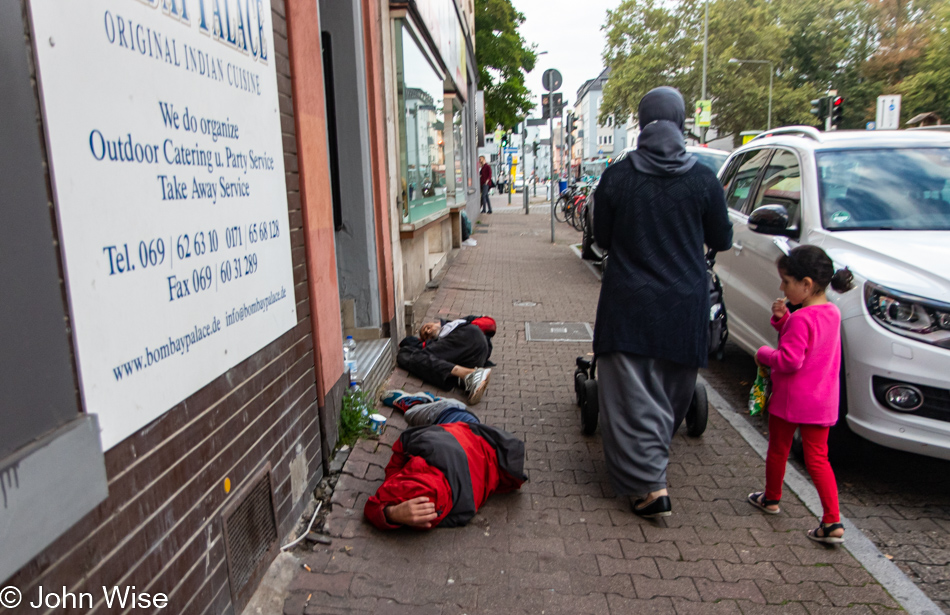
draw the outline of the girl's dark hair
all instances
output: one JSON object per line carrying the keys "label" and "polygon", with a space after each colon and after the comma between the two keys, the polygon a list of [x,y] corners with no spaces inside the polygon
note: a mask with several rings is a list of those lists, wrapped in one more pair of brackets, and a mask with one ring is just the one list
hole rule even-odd
{"label": "girl's dark hair", "polygon": [[818,288],[823,290],[830,284],[835,291],[842,293],[853,288],[853,276],[847,268],[840,269],[835,272],[833,262],[823,249],[812,245],[802,245],[793,249],[786,255],[782,255],[777,262],[777,268],[792,278],[800,281],[807,277],[811,278]]}

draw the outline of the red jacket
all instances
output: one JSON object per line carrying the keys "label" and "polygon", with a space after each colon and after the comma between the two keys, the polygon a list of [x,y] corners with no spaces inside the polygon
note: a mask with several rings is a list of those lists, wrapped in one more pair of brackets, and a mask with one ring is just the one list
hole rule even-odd
{"label": "red jacket", "polygon": [[438,516],[431,526],[455,527],[467,524],[491,493],[517,490],[527,478],[524,474],[524,443],[505,431],[481,424],[451,423],[407,429],[393,446],[393,453],[385,472],[385,479],[374,496],[370,497],[364,508],[364,516],[379,529],[395,529],[401,526],[391,524],[385,519],[384,508],[423,495],[434,503]]}

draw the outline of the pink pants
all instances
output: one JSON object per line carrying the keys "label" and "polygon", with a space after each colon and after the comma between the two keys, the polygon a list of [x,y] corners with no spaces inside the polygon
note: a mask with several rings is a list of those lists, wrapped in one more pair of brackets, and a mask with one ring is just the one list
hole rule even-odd
{"label": "pink pants", "polygon": [[829,427],[823,426],[791,423],[773,415],[769,415],[769,444],[766,459],[766,480],[765,499],[779,501],[781,497],[786,465],[796,428],[801,430],[806,468],[818,492],[823,509],[822,523],[836,523],[840,521],[836,480],[828,458],[827,444]]}

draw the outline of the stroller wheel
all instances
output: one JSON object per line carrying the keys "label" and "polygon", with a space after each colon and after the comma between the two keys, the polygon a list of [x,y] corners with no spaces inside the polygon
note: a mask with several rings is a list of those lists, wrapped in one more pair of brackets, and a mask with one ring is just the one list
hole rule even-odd
{"label": "stroller wheel", "polygon": [[804,463],[804,457],[803,442],[800,429],[796,429],[793,438],[791,449],[792,455],[800,462]]}
{"label": "stroller wheel", "polygon": [[687,435],[691,437],[699,437],[705,432],[708,420],[708,406],[707,393],[704,385],[697,383],[685,419],[687,430]]}
{"label": "stroller wheel", "polygon": [[582,433],[585,435],[592,435],[595,431],[597,427],[599,411],[599,403],[597,385],[596,379],[589,379],[584,383],[585,399],[581,407]]}
{"label": "stroller wheel", "polygon": [[579,407],[583,408],[586,397],[585,394],[585,384],[588,379],[587,372],[578,368],[574,374],[574,384],[576,403]]}

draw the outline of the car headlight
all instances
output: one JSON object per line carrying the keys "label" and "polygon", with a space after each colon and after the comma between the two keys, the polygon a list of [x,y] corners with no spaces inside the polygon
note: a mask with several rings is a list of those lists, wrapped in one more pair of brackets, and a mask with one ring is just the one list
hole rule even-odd
{"label": "car headlight", "polygon": [[870,283],[865,284],[865,304],[872,318],[885,328],[900,335],[919,341],[950,349],[950,304],[909,295]]}

